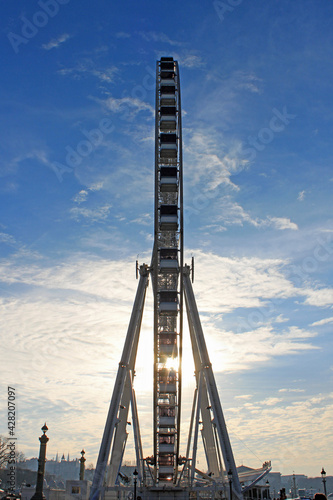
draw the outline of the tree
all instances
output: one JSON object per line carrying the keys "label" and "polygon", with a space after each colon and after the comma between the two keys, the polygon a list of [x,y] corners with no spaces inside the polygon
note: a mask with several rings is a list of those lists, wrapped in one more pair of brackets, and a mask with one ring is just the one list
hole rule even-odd
{"label": "tree", "polygon": [[8,459],[8,452],[7,448],[8,438],[4,438],[3,436],[0,436],[0,469],[2,469],[6,467]]}
{"label": "tree", "polygon": [[[8,447],[9,438],[4,437],[0,435],[0,469],[5,469],[10,455],[10,451]],[[21,462],[25,462],[26,458],[23,452],[16,450],[15,453],[15,461],[16,463]]]}
{"label": "tree", "polygon": [[16,462],[18,463],[27,461],[26,460],[26,458],[25,454],[21,451],[17,451],[16,454]]}

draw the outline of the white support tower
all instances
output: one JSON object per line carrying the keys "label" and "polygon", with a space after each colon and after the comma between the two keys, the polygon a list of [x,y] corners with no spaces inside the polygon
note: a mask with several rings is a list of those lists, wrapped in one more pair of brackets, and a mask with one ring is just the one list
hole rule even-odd
{"label": "white support tower", "polygon": [[[216,384],[206,345],[191,283],[191,268],[183,263],[183,197],[182,140],[180,84],[178,63],[171,57],[162,57],[156,67],[155,170],[155,214],[154,243],[151,266],[144,265],[140,266],[140,279],[111,401],[91,489],[90,500],[102,498],[127,498],[130,489],[119,484],[119,475],[127,439],[127,426],[129,406],[132,411],[138,485],[137,493],[144,499],[230,498],[230,484],[234,500],[242,500],[243,496]],[[154,297],[154,357],[153,396],[153,455],[146,457],[142,449],[138,414],[133,384],[136,357],[146,292],[150,274]],[[195,369],[196,383],[186,450],[180,452],[180,440],[183,316],[183,302],[186,306]],[[198,470],[196,460],[200,427],[207,464],[206,470]],[[227,474],[232,474],[232,483],[228,483]]]}

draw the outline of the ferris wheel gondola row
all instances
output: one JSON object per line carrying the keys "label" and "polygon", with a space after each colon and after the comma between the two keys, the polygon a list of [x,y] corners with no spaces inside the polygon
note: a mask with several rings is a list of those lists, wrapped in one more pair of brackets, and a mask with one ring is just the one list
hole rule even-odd
{"label": "ferris wheel gondola row", "polygon": [[158,483],[175,482],[177,477],[177,458],[179,446],[181,383],[182,323],[182,262],[183,258],[182,223],[182,160],[180,90],[178,63],[171,58],[162,58],[157,64],[156,80],[155,173],[155,224],[154,289],[154,435],[155,476]]}

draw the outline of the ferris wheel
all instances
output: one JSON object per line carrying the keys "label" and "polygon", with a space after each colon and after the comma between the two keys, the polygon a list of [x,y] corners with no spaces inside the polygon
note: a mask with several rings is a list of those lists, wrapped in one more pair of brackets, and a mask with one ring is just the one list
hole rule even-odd
{"label": "ferris wheel", "polygon": [[[219,395],[207,349],[192,286],[193,266],[184,264],[183,249],[183,170],[180,80],[178,63],[171,57],[161,57],[156,66],[155,162],[155,196],[154,243],[150,267],[146,263],[137,268],[137,273],[140,277],[101,444],[89,500],[97,500],[110,492],[110,498],[127,498],[130,491],[120,484],[121,468],[128,435],[127,427],[130,407],[132,414],[132,423],[136,460],[135,483],[142,499],[169,498],[194,498],[207,498],[207,492],[211,492],[211,498],[229,498],[233,495],[235,499],[242,500],[244,491],[241,487],[223,413]],[[145,456],[142,446],[138,412],[133,381],[145,299],[150,277],[154,298],[154,362],[152,388],[153,392],[153,456]],[[180,445],[182,392],[183,312],[186,308],[195,372],[196,382],[186,448],[181,454]],[[200,432],[207,464],[205,470],[197,469],[197,449]],[[270,469],[266,467],[261,474],[267,474]]]}

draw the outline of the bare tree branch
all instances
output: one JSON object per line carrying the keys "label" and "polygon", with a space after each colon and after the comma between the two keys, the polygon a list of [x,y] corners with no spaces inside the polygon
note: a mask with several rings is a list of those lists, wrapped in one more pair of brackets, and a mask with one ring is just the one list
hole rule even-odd
{"label": "bare tree branch", "polygon": [[0,436],[0,469],[5,468],[6,465],[8,460],[8,450],[7,448],[8,438],[4,438],[3,436]]}

